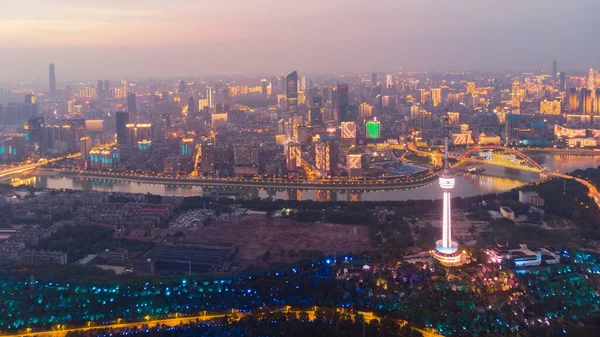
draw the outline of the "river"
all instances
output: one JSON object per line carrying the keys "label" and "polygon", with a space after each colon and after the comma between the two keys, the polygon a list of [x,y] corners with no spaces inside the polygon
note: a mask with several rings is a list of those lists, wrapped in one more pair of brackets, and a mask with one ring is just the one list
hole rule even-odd
{"label": "river", "polygon": [[[409,189],[362,191],[331,191],[284,189],[242,188],[219,189],[177,184],[151,183],[139,183],[115,180],[82,178],[67,176],[62,176],[52,173],[34,171],[30,174],[3,181],[15,184],[24,184],[33,185],[40,188],[90,190],[135,193],[149,193],[170,196],[195,196],[199,195],[230,196],[241,198],[264,198],[327,201],[376,201],[422,199],[437,199],[442,193],[436,181],[417,187]],[[456,173],[456,185],[452,193],[455,196],[466,197],[483,194],[504,192],[539,180],[539,174],[484,164],[485,172],[478,175],[462,173]],[[566,173],[574,170],[600,166],[600,156],[585,156],[548,154],[530,156],[548,170]]]}

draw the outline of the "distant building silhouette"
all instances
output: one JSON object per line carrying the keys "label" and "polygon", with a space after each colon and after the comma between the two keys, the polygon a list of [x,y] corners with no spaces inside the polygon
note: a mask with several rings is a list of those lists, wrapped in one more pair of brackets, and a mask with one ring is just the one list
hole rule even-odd
{"label": "distant building silhouette", "polygon": [[52,62],[49,66],[49,95],[51,99],[55,99],[57,98],[56,87],[55,66]]}
{"label": "distant building silhouette", "polygon": [[128,135],[127,124],[129,124],[129,113],[125,111],[117,111],[116,114],[116,124],[117,142],[119,146],[129,145],[128,139]]}
{"label": "distant building silhouette", "polygon": [[289,110],[291,115],[294,115],[298,113],[298,79],[297,70],[287,75],[286,80],[286,98],[287,106]]}

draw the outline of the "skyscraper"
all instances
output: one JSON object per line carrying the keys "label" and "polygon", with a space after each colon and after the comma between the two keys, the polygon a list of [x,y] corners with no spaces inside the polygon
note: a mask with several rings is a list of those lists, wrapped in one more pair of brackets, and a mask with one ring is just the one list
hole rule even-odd
{"label": "skyscraper", "polygon": [[26,127],[26,139],[35,144],[41,147],[43,138],[43,134],[45,129],[45,118],[41,116],[31,117],[33,118],[28,119]]}
{"label": "skyscraper", "polygon": [[187,108],[187,115],[188,119],[192,119],[196,117],[198,110],[195,101],[193,97],[191,97],[188,99]]}
{"label": "skyscraper", "polygon": [[102,100],[106,98],[105,96],[104,83],[102,80],[98,80],[97,93],[97,95],[98,99]]}
{"label": "skyscraper", "polygon": [[298,113],[298,79],[297,70],[287,75],[286,80],[286,100],[287,106],[291,115],[294,115]]}
{"label": "skyscraper", "polygon": [[562,71],[559,76],[560,78],[560,91],[566,91],[566,75],[564,71]]}
{"label": "skyscraper", "polygon": [[125,111],[117,111],[116,114],[116,124],[117,142],[119,146],[121,146],[129,144],[128,139],[128,131],[126,126],[129,122],[129,113]]}
{"label": "skyscraper", "polygon": [[178,91],[180,95],[183,95],[185,92],[185,81],[181,80],[179,83],[179,86]]}
{"label": "skyscraper", "polygon": [[349,113],[349,89],[348,84],[344,83],[337,85],[337,91],[336,89],[337,95],[337,101],[335,114],[336,120],[342,122],[351,121],[351,117]]}
{"label": "skyscraper", "polygon": [[595,116],[600,116],[600,88],[599,88],[594,91],[594,95],[593,104],[594,104],[593,113]]}
{"label": "skyscraper", "polygon": [[584,115],[591,115],[592,113],[592,90],[586,88],[582,88],[581,91],[581,101],[580,99],[581,105],[581,110]]}
{"label": "skyscraper", "polygon": [[575,88],[571,88],[569,92],[569,112],[573,113],[578,112],[579,108],[579,103],[578,90]]}
{"label": "skyscraper", "polygon": [[505,145],[511,145],[519,142],[519,129],[518,129],[520,121],[520,115],[516,114],[507,114],[505,117],[505,130],[504,128],[505,136]]}
{"label": "skyscraper", "polygon": [[56,93],[56,85],[55,70],[55,66],[52,62],[49,66],[49,95],[51,99],[55,99],[57,98]]}
{"label": "skyscraper", "polygon": [[372,85],[373,87],[377,86],[378,82],[377,74],[376,73],[372,73],[371,75],[371,79]]}
{"label": "skyscraper", "polygon": [[452,240],[451,224],[452,220],[451,215],[451,191],[455,184],[455,179],[450,172],[449,167],[449,150],[448,146],[450,130],[448,123],[448,119],[446,116],[445,121],[445,153],[444,170],[439,179],[439,184],[443,191],[443,202],[442,225],[443,232],[442,235],[442,240],[438,240],[436,243],[436,248],[433,252],[433,255],[441,264],[450,266],[460,264],[461,260],[461,253],[458,248],[458,243]]}
{"label": "skyscraper", "polygon": [[134,93],[130,93],[128,94],[127,95],[127,111],[132,114],[136,114],[137,113],[136,98],[136,94]]}
{"label": "skyscraper", "polygon": [[557,61],[555,60],[553,61],[552,74],[552,78],[554,82],[555,84],[557,80]]}

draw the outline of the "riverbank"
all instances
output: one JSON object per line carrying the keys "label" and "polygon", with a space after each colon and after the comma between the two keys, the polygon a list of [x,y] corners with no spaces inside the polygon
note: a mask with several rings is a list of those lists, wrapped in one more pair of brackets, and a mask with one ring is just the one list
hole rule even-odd
{"label": "riverbank", "polygon": [[347,181],[275,180],[276,179],[256,180],[241,178],[222,178],[165,177],[105,172],[81,172],[77,171],[43,168],[38,168],[31,172],[35,175],[51,175],[78,178],[85,178],[112,181],[153,183],[198,186],[213,188],[225,187],[232,188],[299,189],[303,190],[368,191],[386,189],[403,189],[420,187],[429,183],[437,179],[438,175],[433,174],[407,181],[399,180]]}

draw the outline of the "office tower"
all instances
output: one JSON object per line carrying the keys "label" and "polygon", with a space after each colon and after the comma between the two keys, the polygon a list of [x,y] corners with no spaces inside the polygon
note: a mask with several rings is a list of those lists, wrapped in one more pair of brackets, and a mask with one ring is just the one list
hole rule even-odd
{"label": "office tower", "polygon": [[335,159],[337,155],[336,147],[334,142],[330,141],[324,141],[315,144],[315,157],[314,161],[315,163],[315,167],[324,175],[331,175],[332,171],[337,164]]}
{"label": "office tower", "polygon": [[97,98],[100,100],[106,99],[104,91],[104,83],[102,80],[98,80],[97,89]]}
{"label": "office tower", "polygon": [[555,60],[553,61],[552,74],[552,78],[554,83],[556,83],[557,79],[557,61]]}
{"label": "office tower", "polygon": [[128,93],[127,86],[128,82],[124,80],[122,81],[121,82],[121,97],[127,97],[127,91]]}
{"label": "office tower", "polygon": [[125,146],[129,144],[128,139],[128,135],[127,124],[129,124],[129,113],[125,111],[117,111],[116,114],[116,124],[117,142],[119,146]]}
{"label": "office tower", "polygon": [[207,88],[206,95],[206,99],[208,100],[208,104],[209,110],[215,107],[215,104],[213,87],[209,85]]}
{"label": "office tower", "polygon": [[44,137],[43,134],[45,130],[45,120],[43,116],[33,117],[28,119],[25,129],[26,129],[26,140],[31,142],[40,146],[42,145],[42,141]]}
{"label": "office tower", "polygon": [[35,104],[35,96],[32,94],[26,94],[24,97],[24,103],[27,104]]}
{"label": "office tower", "polygon": [[305,91],[306,89],[306,76],[301,76],[299,80],[299,87],[298,85],[299,91]]}
{"label": "office tower", "polygon": [[381,138],[381,123],[378,121],[369,121],[365,123],[366,134],[366,138],[369,139],[377,139]]}
{"label": "office tower", "polygon": [[356,139],[357,135],[357,124],[354,122],[341,122],[341,138],[344,139]]}
{"label": "office tower", "polygon": [[203,141],[200,146],[200,153],[199,158],[200,162],[199,167],[199,171],[203,173],[208,173],[214,171],[215,155],[215,143],[213,138],[208,138]]}
{"label": "office tower", "polygon": [[180,96],[185,94],[186,89],[185,87],[186,85],[184,80],[181,80],[179,83],[179,85],[178,92]]}
{"label": "office tower", "polygon": [[587,88],[592,91],[595,90],[596,86],[595,80],[595,72],[591,67],[590,69],[587,82]]}
{"label": "office tower", "polygon": [[434,107],[438,106],[442,101],[442,89],[440,88],[432,88],[431,91],[431,97],[433,104]]}
{"label": "office tower", "polygon": [[442,235],[442,240],[438,240],[436,243],[436,248],[433,252],[433,256],[441,263],[448,266],[456,265],[460,264],[461,257],[461,253],[458,248],[458,243],[452,240],[452,232],[451,225],[452,221],[451,210],[451,191],[454,187],[455,183],[455,179],[449,169],[449,149],[448,145],[449,141],[450,131],[447,118],[445,120],[445,140],[444,147],[445,153],[444,170],[439,179],[439,184],[443,191],[443,202],[442,225],[443,232]]}
{"label": "office tower", "polygon": [[520,115],[514,114],[507,114],[505,117],[505,127],[504,131],[505,135],[505,145],[510,146],[508,145],[518,144],[519,140],[519,131],[518,129],[520,121]]}
{"label": "office tower", "polygon": [[233,104],[229,86],[226,86],[220,90],[222,94],[221,97],[221,102],[223,107],[223,111],[226,112],[230,111]]}
{"label": "office tower", "polygon": [[291,115],[294,115],[298,113],[298,79],[297,70],[287,75],[286,80],[286,99],[287,107]]}
{"label": "office tower", "polygon": [[136,98],[136,94],[134,93],[130,93],[128,94],[127,95],[127,111],[131,114],[135,114],[137,113]]}
{"label": "office tower", "polygon": [[49,66],[49,93],[50,99],[55,99],[57,98],[56,87],[55,68],[55,66],[52,62]]}
{"label": "office tower", "polygon": [[195,152],[195,140],[192,138],[183,138],[181,141],[181,155],[190,157],[194,156]]}
{"label": "office tower", "polygon": [[600,88],[597,88],[594,92],[594,97],[593,101],[594,107],[593,113],[595,116],[599,116],[600,114]]}
{"label": "office tower", "polygon": [[592,90],[586,88],[582,88],[581,91],[581,101],[580,99],[581,105],[581,112],[585,115],[591,115],[592,113]]}
{"label": "office tower", "polygon": [[564,71],[563,71],[559,73],[560,82],[560,86],[559,90],[563,92],[566,91],[566,75]]}
{"label": "office tower", "polygon": [[373,113],[373,107],[367,103],[364,102],[359,105],[359,118],[362,120],[367,119],[371,117]]}
{"label": "office tower", "polygon": [[412,105],[410,109],[410,121],[419,121],[421,118],[421,110],[419,106],[417,105]]}
{"label": "office tower", "polygon": [[266,79],[262,79],[261,82],[261,92],[262,96],[267,97],[268,95],[268,81]]}
{"label": "office tower", "polygon": [[310,125],[318,125],[322,124],[323,120],[322,113],[322,109],[321,107],[317,105],[313,105],[309,110],[309,121]]}
{"label": "office tower", "polygon": [[571,113],[575,113],[579,111],[579,99],[578,90],[575,88],[571,88],[569,92],[569,112]]}
{"label": "office tower", "polygon": [[378,82],[377,74],[376,73],[372,73],[371,75],[371,79],[372,85],[373,87],[377,86]]}
{"label": "office tower", "polygon": [[89,163],[90,157],[90,152],[92,148],[92,140],[89,136],[85,136],[85,137],[80,138],[80,145],[79,152],[81,153],[81,157],[84,163],[85,164]]}
{"label": "office tower", "polygon": [[386,77],[386,88],[391,88],[393,84],[393,78],[391,74],[387,74]]}
{"label": "office tower", "polygon": [[337,85],[336,96],[336,102],[335,117],[336,121],[344,122],[345,121],[351,121],[351,117],[349,113],[349,88],[348,84],[345,83]]}
{"label": "office tower", "polygon": [[301,145],[297,143],[288,143],[287,147],[286,156],[286,165],[288,171],[296,171],[299,166],[300,168],[302,164],[301,151]]}
{"label": "office tower", "polygon": [[195,101],[193,97],[191,97],[188,99],[187,106],[187,117],[190,119],[192,119],[196,117],[198,110]]}

